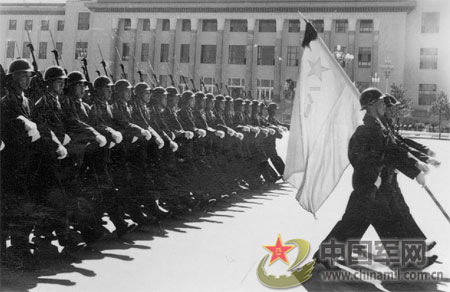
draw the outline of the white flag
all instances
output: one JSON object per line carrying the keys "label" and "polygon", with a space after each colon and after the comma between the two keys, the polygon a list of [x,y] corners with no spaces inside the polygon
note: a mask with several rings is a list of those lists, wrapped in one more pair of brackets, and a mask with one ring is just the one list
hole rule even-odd
{"label": "white flag", "polygon": [[359,92],[323,42],[310,23],[307,23],[303,45],[305,49],[302,58],[293,107],[285,171],[284,175],[287,181],[298,189],[296,198],[304,209],[314,214],[321,206],[332,192],[349,163],[347,155],[349,139],[363,119],[363,112],[360,111]]}

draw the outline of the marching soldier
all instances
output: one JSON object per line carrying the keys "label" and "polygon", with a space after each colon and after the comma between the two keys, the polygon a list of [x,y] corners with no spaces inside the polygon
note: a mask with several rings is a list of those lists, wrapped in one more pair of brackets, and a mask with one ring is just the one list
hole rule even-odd
{"label": "marching soldier", "polygon": [[96,209],[101,216],[105,212],[107,212],[116,229],[116,235],[120,237],[124,234],[133,230],[138,226],[134,223],[128,224],[124,219],[123,211],[119,203],[118,193],[114,183],[112,170],[111,166],[112,162],[112,152],[115,147],[120,148],[119,144],[123,141],[123,137],[122,133],[114,129],[114,122],[111,105],[112,89],[113,84],[109,78],[105,76],[99,76],[94,81],[94,94],[92,97],[92,104],[89,116],[89,123],[103,135],[108,139],[107,147],[97,148],[92,151],[90,156],[91,170],[88,175],[95,177],[96,181],[101,192],[100,196],[102,200],[96,204]]}
{"label": "marching soldier", "polygon": [[269,136],[266,146],[266,152],[269,158],[277,171],[281,176],[283,175],[285,166],[283,161],[277,152],[276,147],[276,138],[281,139],[282,137],[281,131],[287,131],[289,125],[281,123],[276,119],[275,114],[276,109],[278,109],[278,105],[275,103],[270,103],[267,109],[268,113],[268,118],[267,116],[266,122],[271,125],[277,131],[276,135]]}
{"label": "marching soldier", "polygon": [[[392,209],[389,205],[392,199],[392,195],[388,187],[388,170],[392,168],[397,169],[412,179],[416,179],[419,184],[425,185],[425,175],[416,165],[416,161],[408,157],[408,152],[401,148],[392,138],[380,119],[384,115],[386,107],[383,93],[377,89],[369,88],[361,93],[360,101],[361,105],[367,112],[363,120],[364,124],[358,127],[350,140],[348,153],[350,162],[354,169],[352,182],[353,188],[346,210],[342,218],[335,226],[323,242],[322,245],[333,239],[337,242],[345,242],[350,239],[358,239],[362,237],[369,225],[373,225],[381,239],[396,238],[398,230],[402,229],[402,223],[393,219]],[[322,247],[313,255],[317,262],[323,263],[326,267],[330,267],[330,259],[325,259],[323,253],[324,249]],[[436,256],[427,259],[429,263],[435,262]]]}
{"label": "marching soldier", "polygon": [[[40,138],[36,125],[32,120],[29,100],[23,93],[28,89],[33,72],[33,68],[27,60],[17,59],[10,64],[8,72],[10,80],[10,85],[7,95],[3,96],[1,102],[1,127],[2,139],[7,146],[1,153],[1,159],[2,189],[1,193],[2,231],[2,258],[10,265],[18,269],[33,269],[37,267],[37,263],[30,251],[29,236],[34,224],[33,214],[35,208],[28,185],[28,175],[29,165],[32,148],[32,143]],[[11,245],[5,254],[6,240],[9,232],[11,240]]]}

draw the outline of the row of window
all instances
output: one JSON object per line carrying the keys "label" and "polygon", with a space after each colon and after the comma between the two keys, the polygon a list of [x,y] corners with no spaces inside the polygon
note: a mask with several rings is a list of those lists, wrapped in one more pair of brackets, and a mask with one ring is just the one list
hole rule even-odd
{"label": "row of window", "polygon": [[[25,20],[24,26],[24,30],[28,31],[32,31],[33,29],[33,20]],[[48,31],[49,29],[49,20],[41,20],[40,27],[41,31]],[[17,28],[17,20],[13,19],[9,19],[9,30],[16,30]],[[60,31],[64,31],[65,21],[63,20],[58,20],[57,23],[57,30]]]}
{"label": "row of window", "polygon": [[[422,15],[422,20],[421,33],[439,33],[439,12],[424,12]],[[78,15],[78,30],[88,30],[90,26],[90,13],[81,11]],[[273,18],[272,20],[259,20],[259,32],[276,32],[276,22]],[[230,20],[230,32],[247,32],[247,20]],[[217,31],[217,19],[204,19],[202,22],[202,31],[207,32],[213,32]],[[360,20],[359,25],[359,33],[371,33],[373,30],[373,20]],[[346,33],[348,29],[348,20],[344,19],[339,19],[335,21],[334,29],[336,33]],[[288,25],[288,32],[300,32],[300,20],[289,20]],[[311,22],[319,33],[324,31],[324,19],[316,19]],[[190,19],[182,19],[182,31],[191,31],[191,23]],[[169,19],[162,19],[162,31],[168,31],[171,29]],[[142,23],[142,31],[150,31],[150,19],[144,19]],[[124,30],[131,30],[131,19],[124,19],[123,24]],[[25,30],[33,30],[33,20],[25,20]],[[49,30],[49,20],[41,20],[41,30]],[[9,22],[9,30],[16,30],[17,24],[17,20],[11,19]],[[64,30],[64,20],[58,20],[56,29],[60,31]]]}
{"label": "row of window", "polygon": [[[39,44],[37,57],[40,59],[47,59],[47,50],[48,46],[47,42],[40,42]],[[17,46],[15,41],[8,41],[7,44],[6,58],[15,58],[15,56],[16,46]],[[29,42],[24,42],[22,48],[22,58],[30,58],[31,54],[29,48],[28,49]],[[55,48],[58,52],[60,56],[62,54],[63,44],[62,42],[56,42],[55,44],[56,48]],[[19,52],[17,56],[21,56]],[[18,46],[16,50],[19,50]]]}

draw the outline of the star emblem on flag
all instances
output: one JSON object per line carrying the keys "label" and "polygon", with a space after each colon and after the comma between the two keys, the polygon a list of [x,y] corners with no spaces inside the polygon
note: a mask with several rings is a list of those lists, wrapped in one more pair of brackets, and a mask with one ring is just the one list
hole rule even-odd
{"label": "star emblem on flag", "polygon": [[322,72],[330,70],[329,68],[325,67],[322,66],[320,57],[315,61],[308,60],[308,61],[310,65],[311,69],[308,76],[313,76],[313,75],[317,76],[322,82]]}
{"label": "star emblem on flag", "polygon": [[270,265],[278,259],[280,259],[288,265],[288,261],[286,257],[286,253],[291,250],[294,246],[288,246],[282,245],[281,239],[279,233],[276,242],[274,246],[262,246],[266,249],[272,253],[272,255],[269,264]]}

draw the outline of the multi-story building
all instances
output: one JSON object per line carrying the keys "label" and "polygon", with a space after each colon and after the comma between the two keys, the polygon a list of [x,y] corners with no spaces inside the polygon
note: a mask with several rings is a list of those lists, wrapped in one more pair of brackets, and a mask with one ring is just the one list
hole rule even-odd
{"label": "multi-story building", "polygon": [[[100,50],[114,78],[120,78],[122,63],[129,80],[138,82],[140,70],[145,80],[150,82],[153,71],[163,86],[169,84],[172,75],[176,85],[192,87],[191,78],[198,89],[202,78],[207,90],[217,92],[217,86],[222,92],[254,98],[279,101],[284,105],[291,103],[285,100],[285,84],[288,79],[297,80],[305,25],[300,19],[299,10],[311,20],[331,51],[335,51],[339,45],[341,50],[354,56],[354,60],[346,64],[345,70],[359,88],[369,87],[376,72],[381,77],[379,83],[373,84],[383,89],[391,83],[404,84],[418,109],[424,109],[441,89],[448,93],[449,61],[449,47],[443,36],[448,34],[448,0],[425,1],[399,0],[392,1],[378,0],[349,1],[327,0],[318,1],[290,0],[269,1],[265,0],[233,1],[189,0],[92,0],[42,1],[38,4],[12,0],[9,4],[0,4],[1,29],[0,62],[7,66],[17,55],[28,58],[26,29],[30,31],[31,38],[36,48],[37,63],[41,69],[54,63],[50,52],[55,46],[62,56],[62,64],[69,70],[80,70],[80,58],[87,57],[91,77],[96,75],[95,71],[103,72]],[[385,74],[386,63],[391,63],[389,74]]]}

